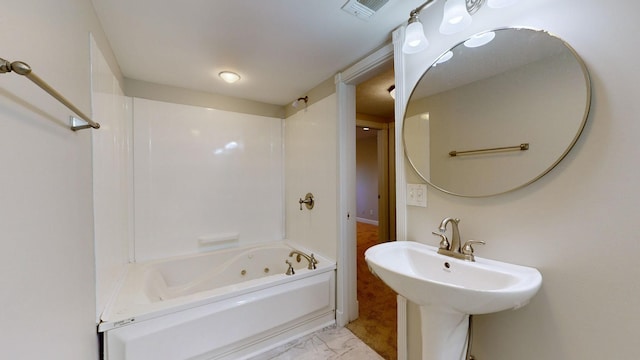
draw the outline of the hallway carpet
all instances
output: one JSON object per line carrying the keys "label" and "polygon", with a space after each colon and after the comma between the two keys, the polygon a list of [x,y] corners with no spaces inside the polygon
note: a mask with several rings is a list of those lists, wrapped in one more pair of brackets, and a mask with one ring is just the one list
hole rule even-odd
{"label": "hallway carpet", "polygon": [[352,332],[384,358],[388,360],[397,360],[397,321],[396,294],[379,279],[371,274],[364,260],[364,252],[368,248],[378,243],[378,226],[357,222],[357,294],[359,305],[359,318],[346,326]]}

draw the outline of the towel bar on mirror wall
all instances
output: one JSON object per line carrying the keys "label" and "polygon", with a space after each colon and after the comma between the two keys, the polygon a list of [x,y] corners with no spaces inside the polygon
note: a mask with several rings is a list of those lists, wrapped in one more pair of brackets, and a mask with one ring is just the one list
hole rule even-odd
{"label": "towel bar on mirror wall", "polygon": [[522,143],[522,144],[515,146],[502,147],[482,149],[473,150],[459,151],[454,150],[448,153],[451,157],[467,155],[486,153],[498,152],[513,151],[524,151],[529,149],[529,143]]}
{"label": "towel bar on mirror wall", "polygon": [[15,73],[26,77],[64,105],[83,119],[71,117],[71,130],[75,131],[89,128],[100,129],[100,124],[92,120],[62,95],[34,73],[29,65],[21,61],[10,62],[4,59],[0,58],[0,73],[16,72]]}

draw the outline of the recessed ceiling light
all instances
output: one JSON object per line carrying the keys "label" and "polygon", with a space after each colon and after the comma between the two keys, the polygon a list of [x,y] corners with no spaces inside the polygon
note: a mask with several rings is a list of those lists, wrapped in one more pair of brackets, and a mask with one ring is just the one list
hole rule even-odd
{"label": "recessed ceiling light", "polygon": [[223,79],[225,82],[229,83],[233,83],[239,80],[240,78],[240,76],[236,73],[229,71],[223,71],[219,73],[219,77]]}

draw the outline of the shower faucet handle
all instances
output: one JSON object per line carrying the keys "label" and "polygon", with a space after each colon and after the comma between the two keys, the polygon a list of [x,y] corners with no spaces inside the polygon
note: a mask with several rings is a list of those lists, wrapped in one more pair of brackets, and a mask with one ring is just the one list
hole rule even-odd
{"label": "shower faucet handle", "polygon": [[313,253],[312,252],[309,259],[309,263],[308,268],[310,270],[315,270],[317,267],[318,262],[315,258]]}
{"label": "shower faucet handle", "polygon": [[302,205],[303,204],[305,204],[307,209],[309,209],[309,210],[313,209],[315,201],[314,202],[314,197],[312,193],[307,193],[304,199],[304,201],[301,197],[299,200],[300,208],[301,212],[303,210]]}

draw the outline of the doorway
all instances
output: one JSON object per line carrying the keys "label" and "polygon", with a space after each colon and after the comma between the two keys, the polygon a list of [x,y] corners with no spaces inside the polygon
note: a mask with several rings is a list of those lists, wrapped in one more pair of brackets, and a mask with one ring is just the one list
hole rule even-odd
{"label": "doorway", "polygon": [[396,294],[379,279],[370,272],[364,258],[364,253],[369,247],[391,240],[385,233],[389,227],[383,230],[383,223],[389,223],[388,212],[382,207],[387,205],[382,199],[389,186],[385,180],[388,175],[388,167],[383,165],[387,156],[381,156],[388,150],[386,138],[388,131],[384,129],[377,129],[359,126],[356,130],[356,208],[357,212],[356,235],[356,283],[359,315],[357,319],[348,324],[347,328],[384,358],[388,360],[397,360],[397,325]]}
{"label": "doorway", "polygon": [[394,131],[394,101],[387,90],[395,82],[392,64],[388,62],[378,74],[356,86],[355,171],[356,213],[356,276],[358,318],[348,324],[347,328],[386,359],[397,359],[397,318],[395,293],[369,271],[364,258],[364,251],[373,245],[395,239],[395,200]]}
{"label": "doorway", "polygon": [[[393,44],[388,44],[368,56],[344,71],[336,75],[335,79],[336,85],[338,125],[337,131],[338,141],[338,237],[337,261],[340,265],[337,270],[336,285],[336,321],[339,326],[345,326],[350,322],[358,318],[357,279],[356,268],[356,178],[355,144],[356,118],[356,86],[369,80],[392,68],[394,59],[394,48]],[[378,88],[378,96],[388,98],[387,88]],[[397,190],[394,183],[390,183],[390,194],[395,197]],[[396,136],[393,127],[389,127],[390,140]],[[395,149],[395,141],[390,141],[389,147]],[[395,165],[395,154],[389,161]],[[358,101],[358,106],[362,105],[362,101]],[[394,234],[401,229],[397,228]],[[394,175],[389,179],[395,179]],[[391,98],[387,101],[393,102]],[[396,214],[390,217],[395,218]]]}

